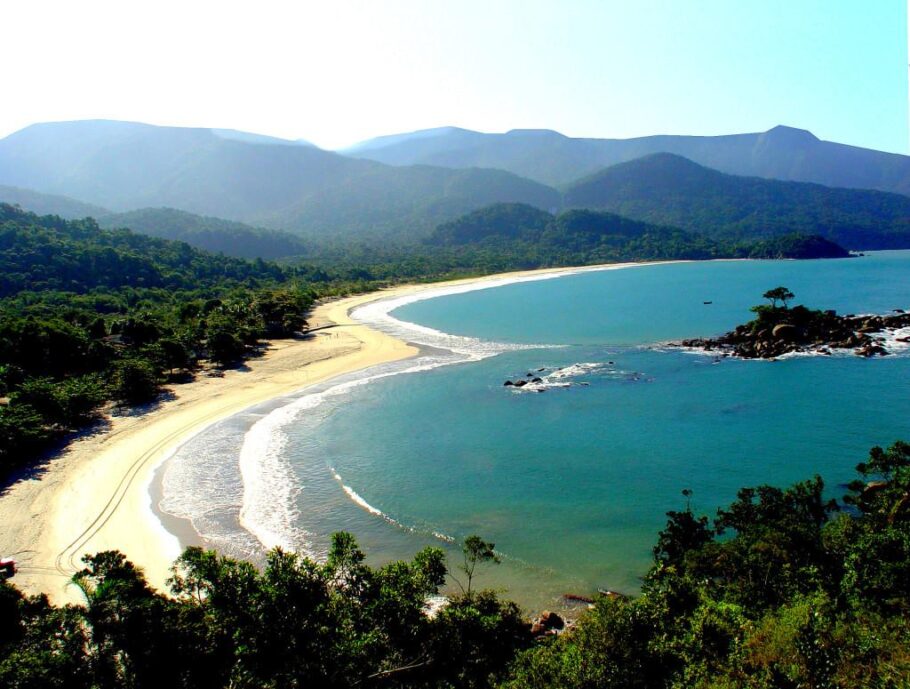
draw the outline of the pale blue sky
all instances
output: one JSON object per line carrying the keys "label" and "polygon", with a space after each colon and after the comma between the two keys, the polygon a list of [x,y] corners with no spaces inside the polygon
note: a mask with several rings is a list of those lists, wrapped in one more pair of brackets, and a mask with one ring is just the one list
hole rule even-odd
{"label": "pale blue sky", "polygon": [[809,129],[821,138],[890,151],[908,153],[907,94],[907,24],[905,0],[499,0],[443,2],[420,0],[254,2],[79,0],[16,0],[0,9],[5,29],[0,51],[5,97],[0,112],[0,137],[35,121],[104,117],[164,124],[234,128],[292,138],[303,137],[325,147],[339,147],[377,135],[451,124],[486,131],[548,127],[572,136],[627,137],[654,134],[718,134],[765,130],[779,123]]}

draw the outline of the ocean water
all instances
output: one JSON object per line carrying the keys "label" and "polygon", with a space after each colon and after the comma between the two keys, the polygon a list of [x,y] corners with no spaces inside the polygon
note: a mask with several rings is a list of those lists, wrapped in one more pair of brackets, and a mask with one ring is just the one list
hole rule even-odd
{"label": "ocean water", "polygon": [[[684,508],[683,488],[693,490],[692,507],[709,515],[733,499],[739,487],[767,483],[782,486],[820,474],[837,497],[870,447],[910,436],[910,355],[896,342],[893,356],[868,360],[850,355],[795,357],[775,362],[723,359],[664,347],[666,340],[719,334],[750,318],[749,308],[767,288],[784,284],[797,294],[796,302],[846,313],[881,313],[910,306],[910,252],[879,252],[851,260],[682,263],[580,273],[554,279],[513,282],[473,291],[445,290],[440,295],[373,304],[353,316],[423,346],[421,357],[375,369],[252,409],[201,434],[179,451],[165,473],[162,510],[190,519],[211,544],[252,557],[266,546],[281,545],[321,557],[334,530],[353,531],[373,562],[409,557],[425,544],[445,547],[456,566],[458,541],[474,532],[495,543],[503,564],[484,568],[479,584],[499,589],[531,609],[558,606],[561,593],[589,594],[600,588],[634,592],[649,565],[651,549],[668,510]],[[543,383],[519,391],[502,384],[531,374]]]}

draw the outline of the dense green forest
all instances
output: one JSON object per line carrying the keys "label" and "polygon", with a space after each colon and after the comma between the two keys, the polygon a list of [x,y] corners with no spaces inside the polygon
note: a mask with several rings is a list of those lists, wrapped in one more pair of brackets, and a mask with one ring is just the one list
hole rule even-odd
{"label": "dense green forest", "polygon": [[504,255],[519,253],[525,256],[525,260],[542,266],[580,264],[624,260],[735,258],[835,258],[849,256],[846,250],[821,237],[790,234],[758,241],[736,241],[724,239],[712,239],[690,231],[632,220],[609,212],[571,209],[556,216],[523,204],[495,204],[440,225],[426,241],[427,246],[457,247],[464,251],[494,250]]}
{"label": "dense green forest", "polygon": [[226,366],[249,356],[260,337],[288,337],[305,326],[305,314],[314,297],[309,284],[327,277],[260,261],[251,262],[203,253],[183,243],[155,239],[123,230],[105,231],[92,220],[67,221],[55,216],[40,217],[0,203],[0,399],[0,473],[28,463],[48,444],[95,420],[106,401],[135,404],[154,400],[163,381],[185,379],[202,358]]}
{"label": "dense green forest", "polygon": [[683,157],[666,153],[654,155],[613,166],[569,186],[564,193],[565,207],[602,209],[645,222],[672,225],[717,239],[752,240],[777,235],[795,233],[821,235],[850,249],[886,249],[907,247],[910,228],[910,198],[900,194],[827,187],[819,185],[729,175],[698,165]]}
{"label": "dense green forest", "polygon": [[[327,560],[322,564],[275,549],[263,569],[192,547],[175,563],[168,596],[150,589],[141,572],[116,551],[87,556],[73,580],[85,596],[83,605],[54,608],[44,596],[25,597],[8,583],[0,583],[0,681],[4,686],[37,688],[192,687],[400,687],[536,689],[758,689],[906,687],[910,675],[910,445],[899,442],[887,449],[874,448],[840,502],[830,499],[819,477],[783,489],[767,486],[740,489],[737,500],[710,519],[693,511],[691,491],[684,491],[685,509],[671,512],[654,548],[654,561],[637,598],[601,595],[576,624],[559,634],[534,635],[517,608],[494,593],[473,588],[494,556],[493,546],[474,536],[464,542],[464,561],[451,568],[438,548],[424,549],[411,561],[370,568],[350,534],[336,534]],[[463,587],[435,617],[424,613],[425,601],[454,577]]]}

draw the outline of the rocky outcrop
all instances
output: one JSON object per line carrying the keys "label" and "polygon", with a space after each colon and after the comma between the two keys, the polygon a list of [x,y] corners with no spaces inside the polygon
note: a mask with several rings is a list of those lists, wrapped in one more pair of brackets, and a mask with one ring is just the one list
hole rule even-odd
{"label": "rocky outcrop", "polygon": [[554,612],[548,611],[543,611],[540,616],[531,623],[530,631],[533,636],[543,636],[549,634],[555,634],[562,630],[566,627],[566,622],[561,616]]}
{"label": "rocky outcrop", "polygon": [[[910,327],[910,314],[896,308],[891,315],[853,316],[839,316],[833,311],[809,311],[801,306],[793,309],[781,309],[747,324],[742,325],[717,338],[696,338],[673,344],[746,359],[772,359],[788,353],[807,352],[830,355],[835,349],[853,349],[856,355],[866,357],[885,356],[889,353],[883,345],[885,333]],[[768,322],[772,317],[777,322]]]}

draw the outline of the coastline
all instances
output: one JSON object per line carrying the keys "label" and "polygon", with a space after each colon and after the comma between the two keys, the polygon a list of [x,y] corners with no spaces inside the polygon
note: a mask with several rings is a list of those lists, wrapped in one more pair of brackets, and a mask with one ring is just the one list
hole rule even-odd
{"label": "coastline", "polygon": [[548,268],[433,283],[403,285],[321,304],[310,314],[310,327],[333,326],[301,340],[272,341],[263,357],[250,360],[241,370],[226,371],[223,377],[199,376],[194,382],[168,387],[169,397],[145,413],[112,417],[106,430],[76,439],[48,463],[43,470],[12,484],[0,494],[0,555],[16,557],[21,567],[13,582],[27,593],[45,593],[57,604],[81,602],[81,593],[68,583],[71,576],[81,568],[81,555],[117,548],[144,571],[151,586],[164,591],[171,564],[187,543],[187,531],[164,519],[172,530],[180,532],[181,540],[165,527],[152,497],[159,470],[176,449],[210,425],[260,403],[295,392],[341,375],[417,355],[417,348],[390,335],[352,320],[349,311],[375,301],[409,296],[431,290],[465,291],[579,273],[649,265],[638,262],[567,268]]}

